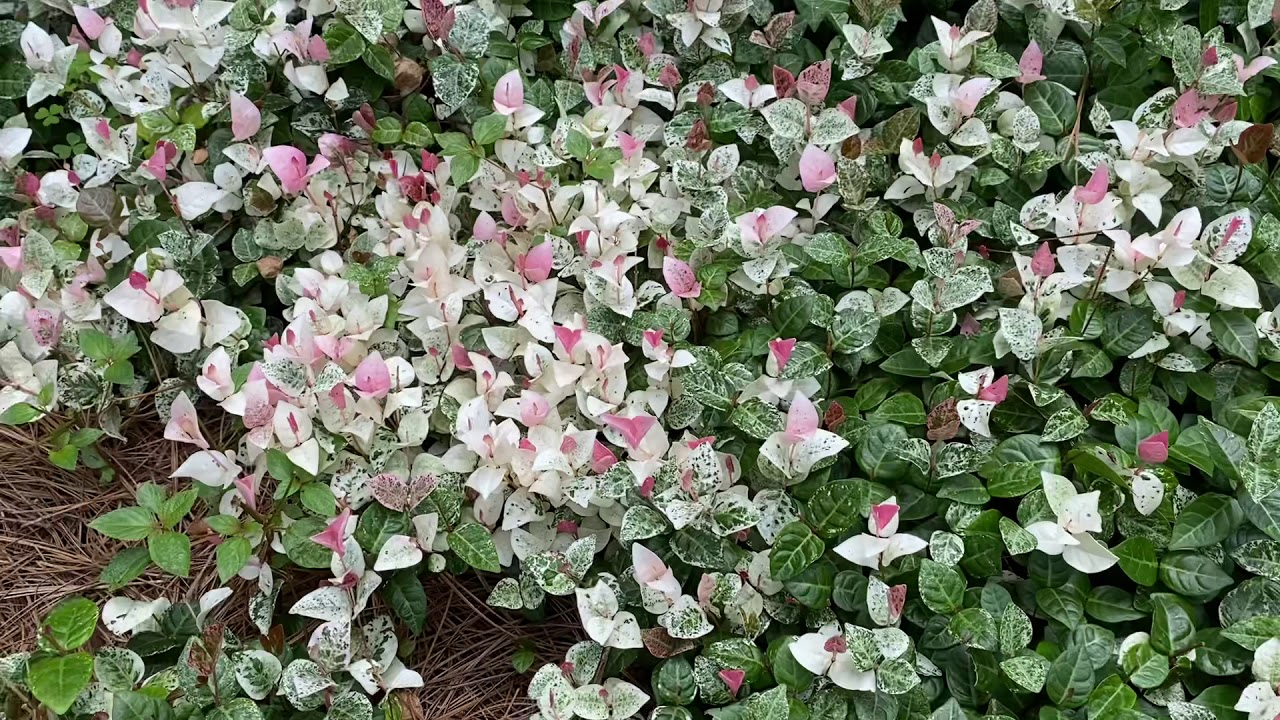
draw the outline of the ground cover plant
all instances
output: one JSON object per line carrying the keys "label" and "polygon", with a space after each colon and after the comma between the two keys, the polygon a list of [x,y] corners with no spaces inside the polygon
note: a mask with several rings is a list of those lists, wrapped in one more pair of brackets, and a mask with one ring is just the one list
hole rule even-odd
{"label": "ground cover plant", "polygon": [[[140,485],[135,503],[96,518],[92,530],[122,542],[100,578],[111,600],[68,599],[42,620],[41,642],[0,660],[6,717],[365,720],[404,717],[403,693],[431,693],[431,682],[409,667],[430,607],[421,579],[432,573],[489,573],[492,605],[536,616],[561,598],[578,606],[581,640],[560,663],[527,668],[536,720],[869,720],[966,718],[1272,720],[1280,715],[1280,169],[1275,138],[1280,6],[1264,0],[983,0],[971,5],[889,0],[667,0],[625,1],[258,0],[32,1],[0,26],[0,285],[0,422],[57,421],[50,462],[116,475],[97,448],[122,440],[121,419],[153,404],[188,455],[171,486]],[[193,543],[215,545],[220,586],[194,601],[141,596],[129,583],[150,569],[189,575]],[[248,632],[232,632],[225,601],[248,595]],[[230,416],[239,432],[211,434],[212,418]],[[89,644],[100,621],[117,643]]]}

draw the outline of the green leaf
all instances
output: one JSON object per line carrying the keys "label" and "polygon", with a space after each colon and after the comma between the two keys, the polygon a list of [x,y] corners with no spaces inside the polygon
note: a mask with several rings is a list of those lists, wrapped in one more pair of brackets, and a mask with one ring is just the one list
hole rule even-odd
{"label": "green leaf", "polygon": [[0,99],[15,99],[24,97],[27,90],[32,84],[33,74],[24,62],[7,62],[0,66]]}
{"label": "green leaf", "polygon": [[1183,651],[1191,645],[1195,634],[1195,627],[1190,614],[1179,597],[1167,593],[1155,593],[1150,596],[1153,603],[1153,618],[1150,643],[1154,649],[1166,655],[1172,655]]}
{"label": "green leaf", "polygon": [[450,165],[450,173],[452,181],[457,185],[462,185],[470,181],[479,169],[481,158],[475,155],[467,153],[458,155],[453,158]]}
{"label": "green leaf", "polygon": [[333,491],[327,484],[319,482],[310,482],[303,486],[299,494],[300,499],[304,507],[322,517],[332,517],[337,514],[336,501]]}
{"label": "green leaf", "polygon": [[963,597],[967,585],[963,575],[955,569],[929,559],[923,559],[920,566],[919,579],[920,594],[927,607],[937,613],[946,614],[955,613],[963,607]]}
{"label": "green leaf", "polygon": [[584,134],[577,130],[570,130],[567,135],[565,141],[565,149],[574,159],[583,160],[587,157],[592,148],[592,144],[589,138]]}
{"label": "green leaf", "polygon": [[1088,717],[1092,720],[1114,720],[1123,716],[1124,711],[1134,708],[1137,703],[1137,693],[1127,685],[1119,675],[1110,675],[1093,689],[1089,695],[1087,705]]}
{"label": "green leaf", "polygon": [[103,378],[109,382],[118,385],[128,385],[133,383],[135,375],[132,363],[125,360],[112,363],[103,371]]}
{"label": "green leaf", "polygon": [[1024,99],[1028,106],[1032,108],[1040,122],[1042,132],[1053,137],[1060,137],[1070,132],[1074,125],[1076,117],[1076,101],[1071,90],[1057,82],[1041,81],[1026,86],[1024,90]]}
{"label": "green leaf", "polygon": [[[1150,339],[1154,328],[1151,312],[1148,308],[1134,307],[1126,307],[1125,309],[1109,314],[1105,320],[1102,338],[1102,345],[1105,351],[1113,357],[1122,357],[1134,352]],[[1030,88],[1046,83],[1034,83]]]}
{"label": "green leaf", "polygon": [[142,691],[129,691],[117,692],[113,694],[111,718],[128,718],[132,720],[172,720],[174,713],[169,703],[165,701],[163,697],[156,697],[147,693],[163,692],[163,685],[149,686]]}
{"label": "green leaf", "polygon": [[1113,554],[1117,556],[1121,569],[1132,579],[1140,585],[1149,586],[1154,585],[1157,579],[1158,566],[1155,546],[1149,538],[1138,536],[1126,540],[1119,545],[1111,549]]}
{"label": "green leaf", "polygon": [[395,78],[394,59],[388,49],[379,44],[367,44],[364,49],[361,56],[365,64],[378,75],[392,82]]}
{"label": "green leaf", "polygon": [[18,426],[28,424],[38,419],[44,415],[43,411],[28,403],[23,402],[19,402],[6,409],[0,416],[0,425]]}
{"label": "green leaf", "polygon": [[487,529],[477,523],[469,523],[448,534],[449,547],[457,556],[469,565],[479,570],[490,572],[501,572],[497,550],[492,537]]}
{"label": "green leaf", "polygon": [[56,466],[68,470],[75,470],[78,461],[80,449],[72,445],[67,445],[55,451],[50,452],[48,456],[50,462]]}
{"label": "green leaf", "polygon": [[1042,482],[1041,467],[1035,462],[1014,462],[1001,464],[990,479],[987,485],[988,492],[994,497],[1010,498],[1021,497],[1041,486]]}
{"label": "green leaf", "polygon": [[472,139],[479,145],[490,145],[502,138],[505,133],[508,117],[498,113],[493,113],[477,120],[472,126]]}
{"label": "green leaf", "polygon": [[1007,659],[1000,663],[1000,667],[1007,677],[1027,692],[1036,693],[1040,692],[1045,682],[1048,671],[1052,669],[1050,661],[1040,655],[1032,653],[1022,655]]}
{"label": "green leaf", "polygon": [[145,572],[151,562],[148,550],[144,546],[124,549],[113,558],[100,573],[99,581],[107,586],[108,591],[115,591],[125,586]]}
{"label": "green leaf", "polygon": [[811,29],[815,29],[825,20],[841,13],[847,13],[849,9],[849,3],[845,0],[798,0],[796,5],[801,21]]}
{"label": "green leaf", "polygon": [[152,561],[163,570],[179,577],[187,577],[190,571],[191,555],[191,542],[189,537],[182,533],[166,531],[154,534],[148,538],[148,549]]}
{"label": "green leaf", "polygon": [[819,536],[826,538],[833,538],[839,536],[861,521],[859,510],[867,504],[866,484],[861,481],[852,480],[829,483],[821,486],[808,501],[804,519],[813,526]]}
{"label": "green leaf", "polygon": [[1240,511],[1233,498],[1215,493],[1209,493],[1199,497],[1186,506],[1178,516],[1172,531],[1169,549],[1173,550],[1202,548],[1219,543],[1229,535],[1232,529],[1240,521]]}
{"label": "green leaf", "polygon": [[275,448],[267,450],[267,473],[277,481],[278,487],[276,499],[286,497],[286,489],[291,487],[296,469],[292,462],[285,453]]}
{"label": "green leaf", "polygon": [[1045,684],[1048,697],[1056,704],[1063,707],[1078,707],[1086,703],[1094,683],[1094,668],[1090,657],[1081,646],[1076,645],[1069,648],[1054,659],[1047,674]]}
{"label": "green leaf", "polygon": [[[333,553],[328,549],[312,541],[311,537],[325,530],[326,524],[317,517],[303,517],[285,529],[282,540],[287,556],[291,561],[303,568],[316,569],[329,568]],[[358,524],[357,531],[363,526]],[[363,514],[360,520],[365,520]]]}
{"label": "green leaf", "polygon": [[1082,601],[1068,588],[1047,588],[1036,591],[1035,597],[1038,608],[1047,615],[1068,628],[1076,626],[1083,617],[1084,611]]}
{"label": "green leaf", "polygon": [[825,549],[821,540],[815,536],[808,526],[798,520],[785,525],[776,538],[770,556],[770,573],[774,580],[785,582],[799,576],[804,570],[821,556]]}
{"label": "green leaf", "polygon": [[1191,598],[1207,599],[1233,584],[1231,576],[1223,570],[1219,564],[1202,555],[1191,553],[1170,553],[1160,560],[1160,578],[1164,585],[1181,595]]}
{"label": "green leaf", "polygon": [[1231,553],[1232,558],[1242,567],[1252,573],[1280,582],[1280,541],[1268,539],[1260,539],[1248,542],[1234,549]]}
{"label": "green leaf", "polygon": [[250,543],[245,537],[230,537],[218,545],[216,552],[217,569],[220,580],[225,584],[245,566],[251,556],[252,550]]}
{"label": "green leaf", "polygon": [[78,649],[90,639],[95,629],[99,615],[98,607],[95,603],[85,598],[70,598],[61,602],[48,614],[43,623],[43,631],[63,652]]}
{"label": "green leaf", "polygon": [[1210,325],[1216,346],[1228,355],[1241,359],[1251,366],[1256,366],[1258,361],[1258,332],[1253,321],[1243,312],[1238,310],[1220,310],[1210,314]]}
{"label": "green leaf", "polygon": [[1133,597],[1129,592],[1113,586],[1101,586],[1092,589],[1085,602],[1085,611],[1091,616],[1104,622],[1122,622],[1139,619],[1145,617],[1147,613],[1135,609]]}
{"label": "green leaf", "polygon": [[263,720],[263,716],[258,704],[249,698],[241,697],[226,701],[206,716],[207,720]]}
{"label": "green leaf", "polygon": [[398,143],[401,139],[403,128],[399,119],[392,116],[387,116],[378,119],[371,133],[371,139],[376,143],[386,145]]}
{"label": "green leaf", "polygon": [[366,42],[363,36],[347,23],[340,20],[328,24],[323,33],[323,38],[330,53],[327,65],[332,67],[349,63],[361,57],[365,50]]}
{"label": "green leaf", "polygon": [[1280,637],[1280,616],[1270,615],[1263,615],[1244,619],[1221,630],[1224,636],[1248,650],[1253,651],[1272,638]]}
{"label": "green leaf", "polygon": [[1033,630],[1031,622],[1026,613],[1014,603],[1008,603],[1001,614],[998,625],[998,643],[1000,652],[1007,656],[1012,656],[1017,654],[1027,647],[1033,636]]}
{"label": "green leaf", "polygon": [[104,333],[97,330],[86,328],[79,333],[80,348],[85,356],[95,360],[105,361],[113,357],[114,341]]}
{"label": "green leaf", "polygon": [[147,538],[157,526],[157,518],[149,511],[143,508],[135,506],[129,506],[112,511],[90,522],[90,527],[100,533],[114,539],[132,541],[141,540]]}
{"label": "green leaf", "polygon": [[914,394],[907,392],[903,392],[892,396],[886,400],[871,414],[870,418],[909,426],[926,424],[926,417],[923,402]]}
{"label": "green leaf", "polygon": [[786,589],[802,606],[824,611],[830,603],[836,572],[835,564],[825,558],[820,558],[796,576],[784,583]]}
{"label": "green leaf", "polygon": [[694,673],[689,661],[683,657],[677,656],[658,663],[651,677],[651,683],[655,698],[660,704],[675,705],[687,705],[692,703],[696,697],[697,689]]}
{"label": "green leaf", "polygon": [[27,684],[35,698],[57,714],[65,714],[90,681],[93,669],[93,657],[83,651],[69,655],[43,658],[30,663],[27,672]]}
{"label": "green leaf", "polygon": [[411,567],[387,575],[380,593],[401,621],[415,634],[421,632],[426,622],[428,605],[424,586]]}
{"label": "green leaf", "polygon": [[158,513],[161,524],[166,528],[172,528],[186,516],[193,506],[198,494],[196,488],[190,488],[174,494],[163,503]]}

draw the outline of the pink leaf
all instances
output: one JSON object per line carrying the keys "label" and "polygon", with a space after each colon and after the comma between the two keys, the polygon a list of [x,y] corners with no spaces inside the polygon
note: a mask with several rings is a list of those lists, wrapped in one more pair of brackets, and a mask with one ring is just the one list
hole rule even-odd
{"label": "pink leaf", "polygon": [[526,391],[525,395],[520,402],[520,420],[527,427],[534,427],[541,424],[549,416],[550,406],[547,400],[540,394]]}
{"label": "pink leaf", "polygon": [[795,338],[788,339],[775,339],[768,342],[769,351],[777,367],[777,372],[781,373],[787,364],[793,352],[797,342]]}
{"label": "pink leaf", "polygon": [[450,349],[450,357],[456,367],[465,370],[471,370],[473,366],[468,352],[465,347],[460,344],[453,344]]}
{"label": "pink leaf", "polygon": [[617,458],[611,450],[598,440],[595,440],[593,445],[592,452],[591,468],[594,473],[603,473],[617,463]]}
{"label": "pink leaf", "polygon": [[390,390],[391,380],[389,369],[379,352],[375,351],[364,358],[355,370],[355,381],[357,390],[362,397],[377,398],[385,397]]}
{"label": "pink leaf", "polygon": [[619,131],[616,135],[618,146],[622,153],[624,159],[629,161],[639,152],[643,149],[644,143],[625,132]]}
{"label": "pink leaf", "polygon": [[141,168],[145,170],[157,180],[163,180],[167,175],[167,153],[159,145],[154,153],[142,164]]}
{"label": "pink leaf", "polygon": [[555,336],[567,354],[572,354],[574,349],[581,340],[583,333],[583,329],[572,329],[562,325],[557,325],[552,328]]}
{"label": "pink leaf", "polygon": [[261,117],[260,112],[256,105],[241,93],[236,92],[231,95],[230,105],[231,111],[231,123],[234,141],[241,142],[254,136],[261,127]]}
{"label": "pink leaf", "polygon": [[1105,164],[1099,163],[1093,171],[1088,182],[1083,186],[1076,188],[1074,196],[1078,202],[1088,205],[1095,205],[1101,202],[1106,194],[1109,182],[1109,171]]}
{"label": "pink leaf", "polygon": [[38,346],[48,348],[58,343],[61,329],[60,312],[56,312],[43,308],[34,308],[26,311],[25,318],[28,329],[32,334]]}
{"label": "pink leaf", "polygon": [[837,108],[851,119],[856,121],[857,96],[850,96],[850,97],[839,103]]}
{"label": "pink leaf", "polygon": [[605,414],[602,418],[605,424],[621,433],[630,448],[635,449],[639,447],[644,438],[657,422],[655,417],[644,415],[640,415],[628,418],[613,414]]}
{"label": "pink leaf", "polygon": [[701,287],[692,268],[683,261],[671,256],[664,256],[663,261],[662,273],[669,287],[677,297],[686,298],[695,298],[701,294]]}
{"label": "pink leaf", "polygon": [[886,502],[871,506],[870,512],[870,528],[875,535],[882,537],[890,533],[891,529],[895,530],[900,508],[896,503]]}
{"label": "pink leaf", "polygon": [[808,192],[819,192],[834,183],[836,179],[836,169],[834,163],[828,154],[815,145],[810,144],[806,147],[799,161],[799,170],[803,187]]}
{"label": "pink leaf", "polygon": [[272,171],[280,181],[282,189],[287,193],[298,193],[306,187],[307,170],[306,165],[306,155],[300,150],[291,146],[273,146],[264,150],[262,155]]}
{"label": "pink leaf", "polygon": [[814,437],[818,426],[818,415],[812,402],[802,394],[797,392],[792,401],[788,412],[784,437],[789,444],[796,444]]}
{"label": "pink leaf", "polygon": [[208,449],[209,445],[203,436],[194,406],[184,391],[180,393],[173,401],[170,408],[170,419],[165,428],[164,437],[169,440],[195,445],[203,449]]}
{"label": "pink leaf", "polygon": [[991,384],[980,389],[977,395],[977,399],[997,403],[1003,402],[1007,398],[1009,379],[1007,375],[1000,378]]}
{"label": "pink leaf", "polygon": [[473,227],[473,236],[477,239],[483,241],[491,241],[497,238],[498,233],[496,221],[486,212],[481,212],[477,217]]}
{"label": "pink leaf", "polygon": [[312,541],[339,554],[344,553],[346,533],[346,527],[351,517],[351,508],[346,508],[327,526],[325,530],[311,537]]}
{"label": "pink leaf", "polygon": [[501,205],[501,212],[504,220],[510,227],[517,228],[524,226],[527,220],[520,211],[512,194],[504,194]]}
{"label": "pink leaf", "polygon": [[808,105],[822,105],[830,88],[832,60],[826,59],[810,66],[801,72],[796,81],[795,89],[797,97]]}
{"label": "pink leaf", "polygon": [[321,63],[326,62],[330,59],[330,53],[323,37],[319,35],[314,35],[309,38],[307,50],[307,59],[312,61]]}
{"label": "pink leaf", "polygon": [[1031,262],[1031,270],[1037,277],[1046,278],[1052,275],[1056,267],[1055,258],[1047,242],[1043,242],[1036,251],[1033,256]]}
{"label": "pink leaf", "polygon": [[745,679],[745,671],[738,669],[724,669],[719,671],[718,675],[728,687],[732,696],[736,696]]}
{"label": "pink leaf", "polygon": [[86,7],[73,5],[72,8],[74,12],[77,22],[83,30],[86,37],[92,40],[98,39],[105,29],[107,24],[106,20],[93,10]]}
{"label": "pink leaf", "polygon": [[848,652],[848,644],[843,634],[838,634],[832,636],[825,641],[824,648],[827,652],[834,654],[842,654]]}
{"label": "pink leaf", "polygon": [[554,247],[551,242],[543,242],[531,249],[522,257],[522,261],[517,263],[525,277],[531,282],[537,283],[546,280],[552,271],[552,266]]}
{"label": "pink leaf", "polygon": [[779,66],[775,65],[772,70],[773,80],[778,98],[785,98],[789,97],[794,93],[796,81],[795,76],[789,71]]}
{"label": "pink leaf", "polygon": [[1200,95],[1194,88],[1188,88],[1175,102],[1173,106],[1173,116],[1175,125],[1180,128],[1189,128],[1200,122],[1217,103],[1214,99]]}
{"label": "pink leaf", "polygon": [[524,89],[522,76],[519,70],[512,70],[499,78],[494,90],[494,107],[496,112],[503,115],[512,115],[524,107]]}
{"label": "pink leaf", "polygon": [[1243,83],[1265,70],[1269,67],[1276,64],[1277,60],[1271,57],[1265,56],[1260,56],[1254,59],[1246,66],[1242,58],[1237,55],[1234,60],[1238,80]]}
{"label": "pink leaf", "polygon": [[1027,84],[1045,79],[1042,73],[1044,55],[1038,44],[1033,39],[1024,50],[1019,61],[1019,76],[1015,79],[1022,84]]}
{"label": "pink leaf", "polygon": [[706,609],[712,607],[712,600],[717,584],[715,577],[710,574],[703,574],[699,582],[697,590],[697,596],[699,604]]}
{"label": "pink leaf", "polygon": [[257,511],[256,500],[256,478],[252,475],[245,475],[233,481],[240,495],[242,503],[248,508],[253,511]]}
{"label": "pink leaf", "polygon": [[889,595],[890,623],[895,622],[900,618],[904,608],[908,590],[905,584],[890,586]]}
{"label": "pink leaf", "polygon": [[953,96],[953,103],[962,117],[968,117],[973,115],[978,105],[988,92],[996,86],[998,82],[988,78],[975,78],[961,84],[956,90]]}
{"label": "pink leaf", "polygon": [[1139,457],[1144,463],[1153,464],[1158,464],[1166,462],[1168,458],[1169,440],[1169,431],[1161,431],[1141,441],[1137,448]]}

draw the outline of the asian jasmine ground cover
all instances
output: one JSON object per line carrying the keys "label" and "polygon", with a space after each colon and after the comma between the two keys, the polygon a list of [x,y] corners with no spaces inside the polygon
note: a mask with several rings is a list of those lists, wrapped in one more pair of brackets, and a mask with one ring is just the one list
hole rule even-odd
{"label": "asian jasmine ground cover", "polygon": [[[549,601],[577,603],[581,639],[560,662],[526,670],[535,720],[955,720],[975,717],[1112,720],[1280,717],[1280,203],[1277,148],[1280,6],[1266,0],[981,0],[973,5],[883,0],[440,1],[334,0],[34,0],[0,26],[0,288],[0,422],[57,421],[50,462],[114,474],[97,447],[122,440],[121,418],[154,405],[186,454],[170,488],[151,484],[91,526],[122,544],[101,578],[111,600],[68,599],[43,620],[41,643],[0,660],[7,713],[43,708],[65,718],[401,718],[403,693],[431,693],[431,680],[411,669],[415,644],[431,633],[423,578],[432,573],[487,573],[493,606],[538,617]],[[220,586],[194,602],[146,596],[130,584],[149,570],[188,576],[193,545],[215,545]],[[243,633],[225,609],[235,596],[248,599]],[[118,642],[89,649],[99,621]]]}

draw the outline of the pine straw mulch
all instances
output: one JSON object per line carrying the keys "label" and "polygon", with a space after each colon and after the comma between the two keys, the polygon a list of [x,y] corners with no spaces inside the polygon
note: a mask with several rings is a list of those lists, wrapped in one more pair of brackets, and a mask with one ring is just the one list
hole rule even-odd
{"label": "pine straw mulch", "polygon": [[[48,462],[49,438],[61,425],[55,418],[20,427],[0,426],[0,589],[0,616],[7,620],[0,628],[0,653],[27,649],[34,643],[40,617],[65,597],[82,595],[101,602],[110,596],[98,582],[99,572],[124,545],[89,529],[87,522],[118,507],[134,503],[137,485],[148,482],[177,487],[167,476],[181,462],[182,448],[163,439],[163,427],[155,416],[142,414],[126,422],[122,430],[132,441],[126,444],[109,441],[101,443],[103,456],[116,471],[116,480],[104,485],[97,472],[84,468],[68,472]],[[206,545],[194,546],[191,579],[169,577],[154,569],[135,582],[129,594],[154,598],[158,596],[187,599],[214,585],[217,579],[212,549]]]}
{"label": "pine straw mulch", "polygon": [[[60,427],[56,420],[46,420],[24,427],[0,426],[0,619],[0,656],[33,647],[40,617],[64,598],[80,595],[102,602],[111,595],[98,581],[100,571],[124,545],[88,529],[87,522],[111,510],[134,502],[136,486],[148,481],[177,489],[188,481],[167,478],[188,453],[186,448],[163,439],[163,426],[153,412],[140,414],[126,422],[123,431],[131,443],[102,442],[101,452],[117,473],[114,481],[104,485],[92,470],[65,471],[48,463],[49,437]],[[410,718],[437,720],[526,720],[536,710],[524,696],[530,675],[516,673],[512,660],[521,645],[530,643],[537,657],[533,670],[548,662],[560,662],[566,649],[583,636],[572,603],[551,604],[545,621],[535,622],[484,604],[494,580],[484,577],[443,575],[425,580],[430,613],[424,632],[414,642],[411,666],[422,674],[426,687],[411,696],[401,697]],[[190,579],[169,577],[154,568],[121,592],[136,597],[193,600],[218,585],[213,547],[198,541],[194,544]],[[248,630],[244,582],[232,581],[237,593],[218,613],[239,633]],[[314,585],[306,579],[296,579],[306,587],[294,585],[301,592]],[[106,631],[99,627],[98,643],[108,641]],[[283,596],[277,611],[288,609]]]}

